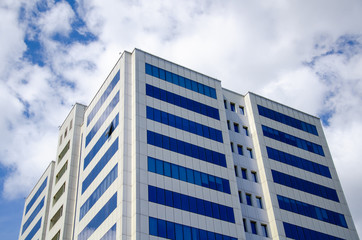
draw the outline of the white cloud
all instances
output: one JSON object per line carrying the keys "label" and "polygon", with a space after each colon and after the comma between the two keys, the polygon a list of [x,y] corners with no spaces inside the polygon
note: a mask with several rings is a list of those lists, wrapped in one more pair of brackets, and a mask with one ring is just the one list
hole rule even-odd
{"label": "white cloud", "polygon": [[62,1],[57,3],[48,11],[43,14],[38,21],[38,25],[46,36],[53,36],[56,34],[64,35],[65,36],[70,33],[72,29],[71,25],[74,18],[74,13],[70,5],[66,1]]}

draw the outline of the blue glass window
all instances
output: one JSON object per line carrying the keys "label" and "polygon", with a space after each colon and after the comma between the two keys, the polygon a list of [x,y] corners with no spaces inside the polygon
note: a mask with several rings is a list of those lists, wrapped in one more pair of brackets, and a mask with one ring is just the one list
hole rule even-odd
{"label": "blue glass window", "polygon": [[86,141],[85,146],[87,147],[90,142],[103,124],[107,118],[113,110],[118,103],[119,101],[119,92],[117,92],[117,93],[107,107],[93,127],[89,132],[86,138]]}
{"label": "blue glass window", "polygon": [[40,218],[36,224],[34,226],[25,239],[26,240],[31,240],[38,231],[40,229],[41,225],[42,218]]}
{"label": "blue glass window", "polygon": [[288,134],[269,127],[262,125],[262,128],[264,136],[271,138],[290,145],[297,147],[316,154],[323,156],[325,156],[324,153],[322,146],[296,137]]}
{"label": "blue glass window", "polygon": [[[148,84],[146,84],[146,95],[166,102],[186,109],[218,120],[220,120],[219,112],[217,108],[214,108],[209,106],[190,99],[184,97],[167,91],[153,86]],[[166,98],[162,96],[166,96],[167,94],[168,98]]]}
{"label": "blue glass window", "polygon": [[283,196],[277,195],[279,205],[280,209],[282,209],[299,214],[316,219],[333,224],[343,227],[348,228],[344,215],[341,214],[336,212],[325,209],[306,203],[285,197]]}
{"label": "blue glass window", "polygon": [[92,120],[103,104],[114,88],[115,86],[118,82],[120,78],[120,72],[119,70],[107,88],[104,92],[101,97],[95,105],[91,112],[90,113],[87,118],[87,127],[89,124]]}
{"label": "blue glass window", "polygon": [[[196,240],[208,240],[208,239],[212,240],[216,239],[231,240],[237,240],[237,238],[232,237],[208,231],[203,230],[188,226],[175,223],[151,217],[149,217],[149,234],[153,236],[166,238],[173,240],[185,240],[183,239],[191,240],[189,239]],[[161,228],[164,232],[160,232]]]}
{"label": "blue glass window", "polygon": [[252,221],[250,222],[251,224],[251,229],[253,234],[257,234],[256,224],[257,223]]}
{"label": "blue glass window", "polygon": [[250,194],[246,194],[246,197],[247,205],[252,206],[252,202],[251,195]]}
{"label": "blue glass window", "polygon": [[118,164],[115,165],[115,166],[108,174],[84,203],[81,207],[80,209],[79,222],[93,206],[103,194],[115,180],[117,177],[118,173],[117,168],[118,168]]}
{"label": "blue glass window", "polygon": [[237,145],[238,153],[239,155],[243,155],[243,146],[239,145]]}
{"label": "blue glass window", "polygon": [[234,112],[235,112],[235,103],[231,103],[230,101],[230,110]]}
{"label": "blue glass window", "polygon": [[238,133],[239,133],[239,124],[235,123],[234,124],[234,131]]}
{"label": "blue glass window", "polygon": [[44,201],[45,197],[43,197],[43,198],[34,210],[33,212],[24,224],[22,228],[22,235],[24,232],[29,226],[32,222],[39,212],[43,207],[44,205]]}
{"label": "blue glass window", "polygon": [[193,91],[207,96],[216,99],[216,90],[213,88],[208,86],[189,79],[183,77],[165,70],[152,65],[151,65],[147,63],[145,64],[146,74],[147,74],[152,76],[166,81],[177,85],[188,89]]}
{"label": "blue glass window", "polygon": [[[181,180],[182,181],[198,185],[204,187],[216,190],[222,192],[230,194],[230,189],[229,180],[221,178],[194,170],[189,168],[182,167],[178,165],[159,160],[148,156],[148,171],[169,177]],[[164,172],[158,170],[158,168],[165,169]],[[201,176],[204,176],[204,181],[201,180]],[[166,165],[169,170],[166,171]],[[158,161],[158,165],[154,164]],[[182,177],[179,175],[182,174]]]}
{"label": "blue glass window", "polygon": [[325,166],[293,155],[284,152],[268,147],[266,147],[268,155],[268,158],[287,164],[307,171],[326,177],[331,178],[331,175],[328,167]]}
{"label": "blue glass window", "polygon": [[116,224],[114,224],[105,234],[100,240],[116,240]]}
{"label": "blue glass window", "polygon": [[85,191],[98,175],[117,151],[118,149],[118,138],[117,138],[98,162],[94,167],[92,170],[85,179],[82,184],[82,195]]}
{"label": "blue glass window", "polygon": [[115,193],[103,207],[99,211],[94,217],[81,232],[78,236],[78,240],[87,240],[93,233],[107,218],[114,210],[117,206],[117,193]]}
{"label": "blue glass window", "polygon": [[[191,157],[214,164],[224,167],[226,167],[226,159],[225,155],[208,149],[204,148],[185,142],[156,133],[148,130],[147,133],[147,143],[151,145],[162,148],[182,154]],[[173,142],[177,145],[177,149],[172,149],[168,142]]]}
{"label": "blue glass window", "polygon": [[273,170],[272,171],[273,181],[276,183],[289,187],[302,191],[318,196],[324,198],[334,201],[339,202],[339,199],[336,190],[327,187],[302,179],[292,176]]}
{"label": "blue glass window", "polygon": [[258,105],[258,110],[260,115],[265,117],[279,122],[298,129],[315,135],[318,136],[317,128],[313,125],[297,119],[293,118],[289,116],[270,109],[262,106]]}
{"label": "blue glass window", "polygon": [[297,240],[317,239],[328,240],[344,240],[344,239],[333,236],[323,233],[306,228],[291,224],[284,222],[283,223],[284,229],[286,236],[286,237]]}
{"label": "blue glass window", "polygon": [[[169,113],[164,112],[160,110],[147,106],[147,111],[146,109],[147,117],[147,118],[176,128],[210,139],[223,143],[222,135],[222,131],[188,120]],[[198,132],[197,129],[201,129]],[[158,116],[162,116],[161,118]]]}
{"label": "blue glass window", "polygon": [[45,188],[47,184],[47,176],[37,191],[27,205],[26,208],[25,214],[27,214],[27,213],[33,205],[38,198]]}
{"label": "blue glass window", "polygon": [[[148,192],[149,197],[149,201],[155,203],[172,207],[186,211],[192,212],[197,214],[201,214],[206,216],[233,223],[235,223],[233,209],[229,207],[222,205],[214,203],[201,199],[196,198],[186,195],[155,187],[149,185]],[[167,205],[164,197],[170,195],[171,193],[173,201],[173,205],[169,200]],[[224,211],[225,215],[220,214],[221,209]],[[201,209],[199,210],[199,206]]]}
{"label": "blue glass window", "polygon": [[[93,147],[87,155],[84,160],[84,163],[83,170],[86,169],[86,168],[93,159],[104,144],[109,138],[109,137],[107,134],[108,130],[109,131],[108,127],[100,137],[96,144]],[[118,113],[114,119],[113,119],[111,123],[113,130],[118,126],[119,122],[119,115]]]}
{"label": "blue glass window", "polygon": [[243,179],[247,179],[247,170],[243,168],[241,169],[242,171],[242,175]]}

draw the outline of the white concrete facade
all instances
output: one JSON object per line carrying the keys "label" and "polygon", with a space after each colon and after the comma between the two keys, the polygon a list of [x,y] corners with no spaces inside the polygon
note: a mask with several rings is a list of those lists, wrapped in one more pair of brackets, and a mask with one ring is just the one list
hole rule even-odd
{"label": "white concrete facade", "polygon": [[[58,151],[53,175],[49,173],[49,209],[38,214],[37,219],[43,214],[49,215],[48,220],[33,239],[100,239],[104,240],[177,238],[210,239],[292,239],[285,228],[286,224],[303,228],[306,234],[324,239],[359,239],[336,172],[319,119],[251,93],[243,95],[222,88],[220,81],[136,49],[132,53],[124,52],[88,107],[77,103],[61,127]],[[310,181],[337,193],[338,201],[332,200],[275,182],[273,171]],[[305,169],[268,158],[267,147],[328,167],[331,177],[325,177]],[[327,214],[343,215],[345,220],[314,216],[281,209],[277,196],[292,199],[317,208],[332,211]],[[321,146],[324,156],[287,144],[264,135],[262,125]],[[319,136],[260,115],[258,105],[315,126]],[[22,226],[28,217],[24,214]],[[34,190],[25,202],[30,201]],[[64,152],[69,141],[69,150]],[[336,225],[333,221],[343,221]],[[221,139],[217,139],[218,134],[222,135]],[[18,239],[25,239],[24,234]]]}

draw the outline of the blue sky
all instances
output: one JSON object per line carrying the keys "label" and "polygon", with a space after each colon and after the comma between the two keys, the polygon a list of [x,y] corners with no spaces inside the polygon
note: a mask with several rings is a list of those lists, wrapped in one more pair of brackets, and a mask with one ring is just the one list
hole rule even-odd
{"label": "blue sky", "polygon": [[119,52],[126,50],[131,51],[136,47],[221,80],[224,87],[243,94],[251,91],[321,117],[329,145],[357,229],[362,236],[362,209],[359,204],[362,200],[360,165],[362,154],[360,150],[362,129],[362,2],[358,0],[287,1],[283,0],[259,1],[186,0],[182,1],[142,0],[134,1],[112,0],[107,1],[95,0],[88,1],[4,0],[0,2],[0,14],[2,18],[0,25],[0,140],[0,239],[14,239],[18,237],[24,199],[55,155],[58,135],[57,130],[75,102],[88,104],[119,57]]}

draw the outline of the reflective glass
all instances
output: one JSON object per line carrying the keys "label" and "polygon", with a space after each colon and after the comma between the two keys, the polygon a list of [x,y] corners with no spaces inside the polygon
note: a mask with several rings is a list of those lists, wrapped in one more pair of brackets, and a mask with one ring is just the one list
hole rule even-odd
{"label": "reflective glass", "polygon": [[104,92],[101,97],[95,105],[91,112],[90,113],[87,118],[87,127],[89,124],[92,120],[103,104],[114,88],[115,86],[118,82],[120,78],[120,71],[118,71],[113,79],[107,88]]}
{"label": "reflective glass", "polygon": [[300,120],[296,119],[284,114],[278,112],[259,105],[258,106],[258,110],[260,115],[279,122],[298,129],[315,135],[318,136],[318,133],[316,128],[315,125],[310,124]]}
{"label": "reflective glass", "polygon": [[272,174],[274,182],[283,185],[302,191],[334,201],[339,202],[339,199],[336,190],[327,187],[311,182],[292,176],[273,170],[272,169]]}
{"label": "reflective glass", "polygon": [[[218,109],[181,96],[153,86],[148,84],[146,84],[146,95],[169,103],[186,109],[218,120],[220,120],[219,112]],[[166,93],[169,97],[169,100],[166,100]]]}
{"label": "reflective glass", "polygon": [[268,158],[287,164],[313,173],[326,177],[331,178],[331,175],[328,167],[293,155],[268,147],[266,147],[268,155]]}
{"label": "reflective glass", "polygon": [[285,143],[305,150],[325,157],[324,152],[322,146],[315,143],[310,142],[306,140],[302,139],[296,137],[280,131],[274,129],[266,126],[262,125],[263,135],[265,136]]}
{"label": "reflective glass", "polygon": [[[226,158],[224,154],[219,153],[212,150],[206,149],[195,145],[162,135],[148,130],[147,133],[147,143],[152,145],[173,151],[187,156],[196,158],[200,160],[205,161],[224,167],[226,167]],[[175,142],[178,148],[175,150],[171,149],[168,143],[170,142]],[[192,151],[196,151],[202,154],[196,154]]]}
{"label": "reflective glass", "polygon": [[25,214],[27,214],[27,213],[31,208],[40,195],[43,191],[47,185],[47,176],[37,191],[29,202],[26,206]]}

